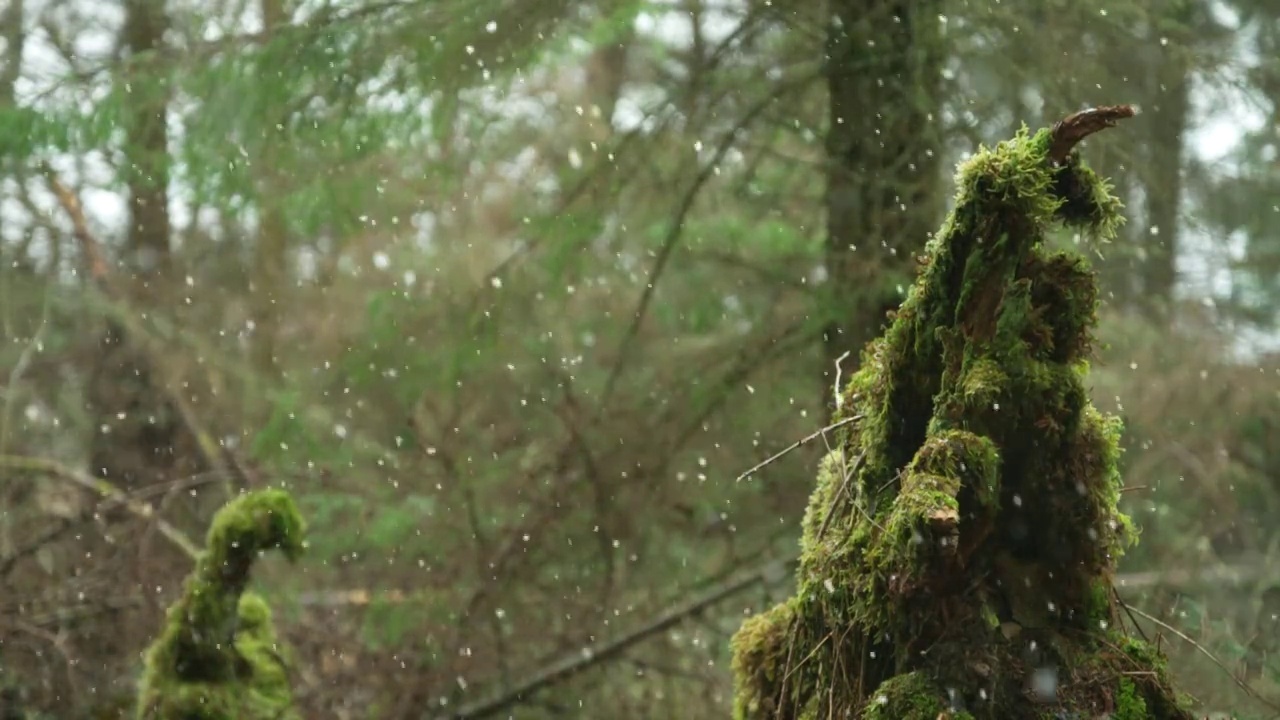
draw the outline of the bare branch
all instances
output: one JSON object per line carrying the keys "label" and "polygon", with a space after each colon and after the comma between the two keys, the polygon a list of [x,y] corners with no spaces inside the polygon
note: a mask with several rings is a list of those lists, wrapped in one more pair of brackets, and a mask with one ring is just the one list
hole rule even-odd
{"label": "bare branch", "polygon": [[595,644],[554,663],[512,688],[493,697],[438,716],[436,720],[476,720],[496,715],[527,699],[531,695],[588,668],[611,660],[647,638],[662,632],[732,596],[786,571],[796,560],[788,558],[770,562],[733,577],[712,587],[693,598],[670,608],[647,623],[611,641]]}
{"label": "bare branch", "polygon": [[166,521],[157,517],[154,508],[149,504],[137,501],[108,481],[94,477],[51,459],[13,455],[0,455],[0,467],[15,470],[43,473],[70,483],[104,498],[117,501],[137,517],[150,521],[155,521],[158,531],[193,560],[199,555],[201,549],[183,533]]}

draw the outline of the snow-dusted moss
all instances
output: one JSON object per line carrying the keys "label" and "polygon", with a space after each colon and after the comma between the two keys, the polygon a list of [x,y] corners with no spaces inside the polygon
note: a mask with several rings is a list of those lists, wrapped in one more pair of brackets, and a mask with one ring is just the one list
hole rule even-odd
{"label": "snow-dusted moss", "polygon": [[139,720],[247,720],[296,718],[283,650],[276,636],[269,607],[261,597],[246,591],[253,562],[265,551],[279,548],[291,561],[302,553],[305,524],[291,497],[282,490],[265,490],[245,494],[226,505],[214,516],[204,551],[184,586],[184,595],[169,609],[163,631],[147,652],[136,714]]}
{"label": "snow-dusted moss", "polygon": [[[1108,580],[1126,543],[1136,538],[1128,519],[1117,510],[1120,423],[1089,405],[1084,383],[1098,296],[1094,273],[1080,254],[1047,250],[1043,238],[1061,223],[1106,239],[1122,221],[1119,202],[1074,153],[1058,163],[1053,129],[1031,134],[1024,129],[1014,139],[980,151],[959,167],[956,206],[927,249],[927,262],[883,336],[869,344],[839,403],[845,417],[860,415],[822,465],[803,525],[802,554],[796,597],[745,624],[734,640],[738,718],[1001,718],[1040,716],[1046,708],[1096,715],[1123,700],[1125,712],[1136,717],[1189,718],[1169,688],[1163,667],[1140,653],[1115,651],[1133,644],[1121,635]],[[1049,698],[1027,690],[1063,666]]]}

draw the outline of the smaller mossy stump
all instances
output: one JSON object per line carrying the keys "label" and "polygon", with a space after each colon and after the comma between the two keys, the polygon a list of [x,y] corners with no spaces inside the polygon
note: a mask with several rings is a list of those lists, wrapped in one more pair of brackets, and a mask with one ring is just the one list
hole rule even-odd
{"label": "smaller mossy stump", "polygon": [[1124,631],[1110,578],[1126,543],[1137,540],[1129,519],[1118,510],[1120,422],[1090,405],[1084,384],[1098,293],[1094,275],[1083,255],[1046,248],[1045,233],[1059,224],[1106,239],[1122,221],[1120,204],[1103,181],[1083,165],[1074,147],[1080,139],[1134,113],[1127,105],[1080,112],[1049,128],[982,149],[958,168],[956,206],[927,249],[921,272],[884,334],[864,349],[860,369],[841,392],[837,421],[850,418],[821,467],[804,521],[796,596],[745,623],[733,639],[737,719],[988,720],[1109,717],[1125,720],[1192,718],[1171,686],[1162,657]]}
{"label": "smaller mossy stump", "polygon": [[292,561],[302,553],[305,524],[292,498],[285,491],[271,489],[244,494],[218,510],[209,529],[206,548],[186,581],[182,597],[169,608],[163,630],[146,654],[136,713],[137,720],[301,720],[294,706],[284,652],[276,634],[268,605],[261,597],[246,590],[253,562],[265,551],[279,549]]}

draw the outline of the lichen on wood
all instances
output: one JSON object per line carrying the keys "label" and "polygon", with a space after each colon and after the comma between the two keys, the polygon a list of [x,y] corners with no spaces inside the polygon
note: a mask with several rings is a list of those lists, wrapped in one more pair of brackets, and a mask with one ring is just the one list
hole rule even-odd
{"label": "lichen on wood", "polygon": [[1094,274],[1082,254],[1048,249],[1045,236],[1060,225],[1105,240],[1124,219],[1108,185],[1085,166],[1073,146],[1085,136],[1133,113],[1123,106],[1085,111],[1034,134],[1024,129],[1013,139],[979,151],[959,167],[955,208],[928,246],[919,276],[882,336],[864,348],[860,369],[841,391],[840,417],[862,416],[841,429],[836,447],[822,463],[804,522],[796,596],[745,623],[734,638],[735,718],[909,720],[1065,717],[1190,718],[1168,680],[1162,658],[1123,630],[1110,581],[1118,559],[1137,532],[1118,508],[1121,423],[1090,405],[1085,388],[1098,293]]}
{"label": "lichen on wood", "polygon": [[215,515],[208,533],[206,548],[185,584],[183,595],[170,607],[161,633],[148,650],[140,686],[136,718],[144,720],[289,720],[301,717],[294,711],[284,649],[276,635],[269,606],[262,597],[246,591],[253,562],[264,552],[278,548],[292,561],[302,553],[305,523],[288,492],[272,489],[247,493],[230,502]]}

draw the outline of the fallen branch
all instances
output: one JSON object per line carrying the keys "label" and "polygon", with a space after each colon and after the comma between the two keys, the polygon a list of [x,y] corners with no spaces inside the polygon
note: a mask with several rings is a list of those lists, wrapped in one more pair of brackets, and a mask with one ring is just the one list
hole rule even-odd
{"label": "fallen branch", "polygon": [[[1270,563],[1258,563],[1214,566],[1202,569],[1178,569],[1117,573],[1113,582],[1118,589],[1141,590],[1159,587],[1180,590],[1191,590],[1204,587],[1237,586],[1279,575],[1280,571]],[[357,608],[373,605],[399,605],[431,601],[438,598],[434,591],[381,590],[370,588],[349,588],[343,589],[304,591],[290,599],[301,607],[330,608],[352,607]],[[782,558],[779,562],[794,563],[798,561],[798,553]]]}
{"label": "fallen branch", "polygon": [[[185,534],[166,521],[158,517],[153,507],[149,504],[137,501],[111,483],[65,465],[54,460],[36,457],[12,455],[0,455],[0,468],[41,473],[68,482],[103,498],[116,501],[137,517],[154,522],[160,533],[191,559],[197,558],[201,550]],[[5,558],[5,564],[9,565],[10,559]]]}
{"label": "fallen branch", "polygon": [[1175,588],[1189,588],[1207,586],[1238,585],[1280,575],[1275,564],[1264,562],[1255,563],[1232,565],[1214,565],[1209,567],[1189,569],[1185,568],[1134,572],[1117,574],[1113,582],[1115,587],[1123,589],[1143,589],[1156,587]]}
{"label": "fallen branch", "polygon": [[647,623],[613,640],[595,644],[554,663],[511,688],[488,699],[460,707],[454,711],[435,716],[436,720],[476,720],[496,715],[527,699],[530,695],[560,682],[581,671],[614,658],[647,638],[664,631],[732,596],[780,574],[784,574],[795,564],[796,558],[785,558],[770,562],[722,582],[691,599],[669,609]]}
{"label": "fallen branch", "polygon": [[[120,492],[120,496],[115,497],[100,505],[87,506],[74,515],[61,518],[47,527],[35,537],[0,558],[0,579],[12,573],[21,561],[36,554],[39,550],[57,541],[80,526],[91,522],[101,514],[125,504],[126,499],[138,503],[140,507],[147,504],[141,498],[158,493],[169,493],[196,488],[216,481],[208,473],[180,481],[151,486],[128,493]],[[94,482],[106,482],[97,479]]]}

